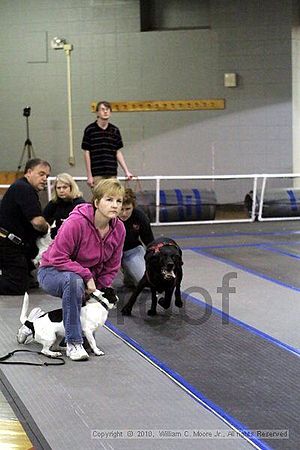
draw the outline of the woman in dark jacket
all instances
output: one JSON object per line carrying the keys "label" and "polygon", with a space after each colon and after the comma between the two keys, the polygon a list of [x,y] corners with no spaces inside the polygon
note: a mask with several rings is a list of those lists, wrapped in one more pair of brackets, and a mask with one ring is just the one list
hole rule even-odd
{"label": "woman in dark jacket", "polygon": [[57,176],[53,188],[52,200],[47,204],[43,212],[43,215],[48,223],[51,225],[55,222],[55,226],[51,228],[51,238],[54,238],[63,222],[69,215],[76,205],[83,203],[86,203],[73,177],[67,173],[62,173]]}

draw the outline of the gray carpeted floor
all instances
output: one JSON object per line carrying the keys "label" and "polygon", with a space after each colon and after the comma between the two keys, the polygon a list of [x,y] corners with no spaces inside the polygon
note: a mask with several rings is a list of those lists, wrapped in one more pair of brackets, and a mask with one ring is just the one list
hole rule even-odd
{"label": "gray carpeted floor", "polygon": [[[300,447],[300,438],[296,418],[299,407],[299,344],[298,321],[300,304],[299,279],[298,275],[300,240],[297,221],[288,223],[242,224],[190,227],[164,227],[154,230],[156,235],[173,236],[184,249],[184,276],[182,288],[185,301],[185,310],[160,311],[157,317],[149,318],[146,314],[146,303],[149,299],[149,292],[145,291],[133,311],[133,318],[124,318],[117,311],[109,317],[112,330],[102,328],[97,335],[97,340],[107,353],[103,358],[91,357],[88,362],[75,363],[67,360],[66,365],[58,367],[1,366],[1,387],[30,436],[36,448],[67,449],[95,448],[118,449],[195,449],[231,449],[256,448],[293,449]],[[1,354],[16,348],[15,334],[19,324],[18,319],[22,298],[1,296],[0,301],[0,336]],[[38,290],[30,295],[31,305],[52,309],[60,305],[60,300],[49,297]],[[230,275],[230,286],[236,290],[229,295],[229,304],[222,322],[222,297],[218,289],[227,273],[236,275]],[[249,441],[237,436],[236,429],[243,429]],[[121,300],[128,298],[129,292],[121,288],[119,292]],[[211,302],[212,308],[205,317],[205,300]],[[274,434],[269,440],[262,434],[265,429]],[[32,356],[18,355],[17,359],[32,359]],[[283,436],[276,435],[276,430],[283,430]],[[105,437],[101,432],[116,432]],[[26,348],[39,348],[35,343]],[[133,438],[126,433],[133,430]],[[130,346],[118,337],[118,333]],[[117,430],[124,435],[117,436]]]}
{"label": "gray carpeted floor", "polygon": [[[125,449],[174,449],[178,448],[194,449],[197,438],[197,448],[210,449],[246,449],[251,446],[244,439],[231,437],[232,430],[229,426],[195,400],[160,371],[108,330],[103,328],[97,334],[97,341],[107,354],[103,357],[90,356],[90,361],[77,363],[67,360],[65,366],[53,367],[39,367],[1,365],[1,381],[4,394],[10,392],[10,401],[36,448],[59,450],[90,448]],[[0,340],[1,344],[1,353],[5,353],[17,347],[15,340],[15,333],[19,324],[17,316],[21,301],[19,297],[1,298]],[[38,292],[30,296],[31,306],[39,305],[46,310],[59,301]],[[225,439],[196,437],[201,430],[224,433]],[[44,357],[25,354],[18,354],[13,361],[44,361]],[[39,349],[38,344],[30,344],[19,348]],[[115,438],[107,438],[102,434],[107,433]]]}

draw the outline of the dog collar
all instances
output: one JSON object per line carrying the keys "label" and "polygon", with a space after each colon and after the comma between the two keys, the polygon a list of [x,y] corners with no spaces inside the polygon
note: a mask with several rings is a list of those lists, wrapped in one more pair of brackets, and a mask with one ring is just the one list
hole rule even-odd
{"label": "dog collar", "polygon": [[98,297],[92,293],[89,295],[98,302],[108,311],[108,309],[109,309],[107,304],[104,302]]}
{"label": "dog collar", "polygon": [[153,251],[155,253],[159,253],[161,248],[168,245],[169,246],[173,246],[177,248],[178,250],[178,245],[174,242],[164,242],[164,241],[156,244],[150,245],[152,246],[147,247],[147,250]]}

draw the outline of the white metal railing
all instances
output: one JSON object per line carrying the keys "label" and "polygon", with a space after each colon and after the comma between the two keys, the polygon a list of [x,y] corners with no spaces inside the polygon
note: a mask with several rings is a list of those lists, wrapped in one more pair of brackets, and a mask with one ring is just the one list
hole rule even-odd
{"label": "white metal railing", "polygon": [[[178,225],[205,224],[229,223],[250,222],[254,222],[256,218],[260,221],[300,220],[300,212],[298,216],[263,217],[263,211],[266,189],[268,179],[293,178],[291,179],[300,178],[300,173],[295,174],[291,173],[284,173],[282,174],[254,174],[232,175],[210,175],[188,176],[139,176],[138,179],[142,181],[155,181],[155,200],[156,212],[155,221],[151,224],[155,226]],[[159,221],[160,203],[160,196],[161,180],[208,180],[212,181],[221,180],[231,180],[245,179],[252,180],[252,200],[251,213],[250,217],[246,219],[206,220],[163,222]],[[47,191],[48,199],[51,200],[51,182],[55,180],[55,177],[49,177],[47,181]],[[88,177],[74,176],[75,181],[86,181]],[[7,189],[10,185],[4,184],[0,184],[0,189]],[[258,198],[258,184],[261,189],[260,192],[259,201]],[[119,177],[120,180],[126,180],[126,177]]]}
{"label": "white metal railing", "polygon": [[[209,180],[213,181],[218,180],[243,179],[248,179],[252,180],[253,199],[256,199],[257,191],[257,181],[260,176],[253,174],[248,175],[222,175],[182,176],[139,176],[137,180],[144,181],[155,181],[156,184],[155,193],[156,202],[155,200],[156,212],[155,221],[150,224],[156,226],[181,225],[228,223],[254,222],[256,215],[256,202],[253,200],[250,218],[245,219],[207,220],[182,221],[166,222],[162,222],[159,220],[160,204],[160,194],[161,180]],[[51,199],[51,181],[55,180],[55,177],[49,177],[47,181],[48,183],[48,198]],[[74,176],[73,178],[77,181],[86,181],[87,177]],[[126,177],[117,177],[122,181],[126,180]]]}
{"label": "white metal railing", "polygon": [[[263,210],[266,188],[266,186],[268,179],[290,178],[294,179],[295,178],[300,178],[300,173],[293,174],[287,173],[283,173],[285,174],[265,174],[258,176],[262,179],[262,183],[260,197],[259,202],[258,213],[257,217],[258,221],[269,221],[292,220],[298,220],[300,219],[300,215],[298,216],[293,216],[263,217],[262,212],[263,214]],[[253,203],[256,204],[256,197],[253,196]]]}

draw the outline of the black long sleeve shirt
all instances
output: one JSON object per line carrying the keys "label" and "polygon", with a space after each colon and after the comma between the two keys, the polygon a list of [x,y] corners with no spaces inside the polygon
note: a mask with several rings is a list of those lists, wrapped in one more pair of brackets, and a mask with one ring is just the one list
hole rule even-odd
{"label": "black long sleeve shirt", "polygon": [[126,251],[136,247],[142,244],[147,245],[154,240],[154,238],[149,219],[142,211],[137,208],[134,208],[132,214],[129,219],[123,222],[125,226],[126,230],[126,235],[123,250]]}
{"label": "black long sleeve shirt", "polygon": [[51,237],[54,238],[63,222],[69,215],[72,210],[78,205],[86,201],[81,197],[69,200],[64,200],[59,198],[56,202],[50,201],[46,206],[43,212],[43,215],[49,224],[52,225],[55,220],[55,227],[51,229]]}

